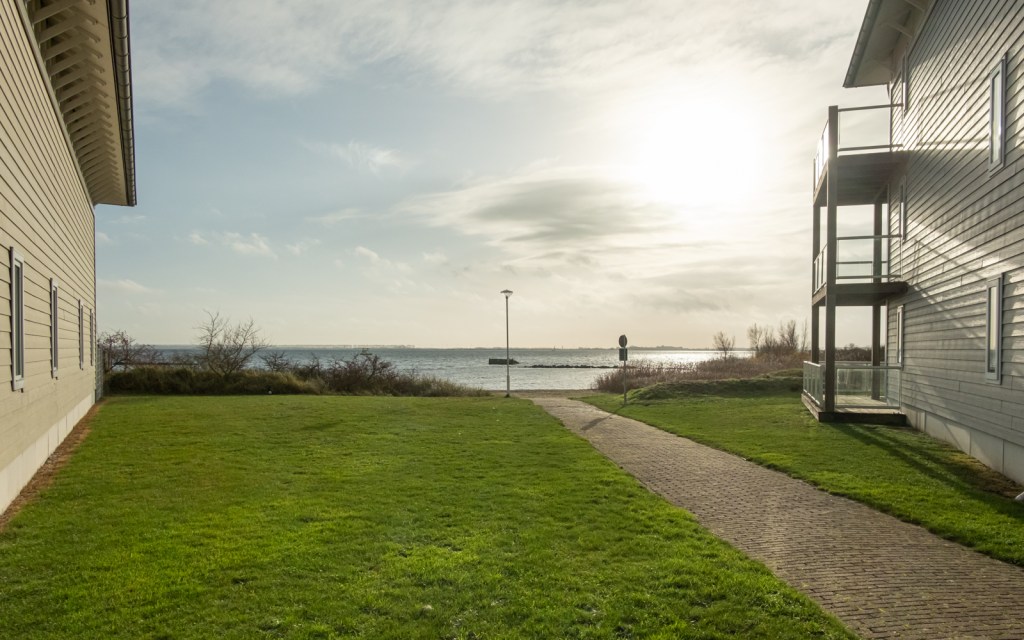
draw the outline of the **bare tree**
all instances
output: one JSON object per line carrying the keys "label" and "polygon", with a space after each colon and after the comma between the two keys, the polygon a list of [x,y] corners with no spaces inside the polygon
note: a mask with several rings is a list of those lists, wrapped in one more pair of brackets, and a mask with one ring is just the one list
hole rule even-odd
{"label": "bare tree", "polygon": [[206,312],[207,320],[196,328],[199,333],[197,337],[199,350],[196,360],[199,366],[222,376],[226,377],[245,369],[252,358],[270,346],[269,342],[260,335],[260,330],[251,318],[246,322],[231,324],[230,320],[217,313]]}
{"label": "bare tree", "polygon": [[735,345],[735,338],[727,336],[723,331],[718,331],[713,337],[713,346],[714,350],[719,352],[721,358],[726,359],[730,357]]}
{"label": "bare tree", "polygon": [[285,372],[290,370],[293,366],[293,364],[283,351],[274,351],[259,356],[266,369],[272,372]]}
{"label": "bare tree", "polygon": [[144,364],[152,364],[159,360],[160,354],[153,346],[139,343],[123,329],[110,332],[102,332],[99,336],[97,342],[102,356],[104,373],[109,373],[116,369],[126,369]]}
{"label": "bare tree", "polygon": [[800,341],[796,320],[780,321],[778,332],[778,347],[780,352],[784,354],[789,354],[798,352],[800,348]]}
{"label": "bare tree", "polygon": [[747,330],[747,335],[750,349],[751,349],[756,353],[761,353],[765,333],[771,329],[762,328],[755,323],[750,326]]}

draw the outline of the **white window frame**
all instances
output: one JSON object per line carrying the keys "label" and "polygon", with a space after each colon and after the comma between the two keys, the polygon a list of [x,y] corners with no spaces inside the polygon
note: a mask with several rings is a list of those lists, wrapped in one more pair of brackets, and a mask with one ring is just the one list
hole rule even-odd
{"label": "white window frame", "polygon": [[[899,226],[898,233],[901,240],[906,240],[908,224],[907,209],[907,185],[906,178],[903,178],[900,183],[899,190],[899,214],[898,222]],[[901,248],[901,259],[902,257],[902,246]]]}
{"label": "white window frame", "polygon": [[1002,322],[1003,293],[1002,280],[1002,275],[986,281],[985,315],[986,319],[985,350],[985,375],[987,380],[994,383],[1001,383]]}
{"label": "white window frame", "polygon": [[988,125],[988,171],[993,172],[1002,168],[1005,162],[1006,148],[1006,75],[1008,54],[1005,54],[999,61],[988,77],[989,112]]}
{"label": "white window frame", "polygon": [[25,376],[24,314],[24,281],[25,263],[24,259],[12,246],[9,251],[10,259],[11,353],[12,390],[20,390],[24,388]]}
{"label": "white window frame", "polygon": [[55,278],[50,278],[50,321],[51,376],[58,379],[59,369],[59,281]]}
{"label": "white window frame", "polygon": [[905,305],[899,305],[896,309],[896,363],[898,367],[902,368],[904,364],[905,330],[904,323]]}
{"label": "white window frame", "polygon": [[95,345],[96,341],[95,328],[95,313],[93,309],[89,309],[89,361],[90,367],[95,367]]}
{"label": "white window frame", "polygon": [[84,303],[80,298],[78,301],[78,344],[79,366],[80,370],[84,370],[85,355],[84,315]]}
{"label": "white window frame", "polygon": [[905,115],[910,107],[909,101],[910,99],[910,74],[909,53],[904,55],[902,60],[901,81],[901,93],[902,111]]}

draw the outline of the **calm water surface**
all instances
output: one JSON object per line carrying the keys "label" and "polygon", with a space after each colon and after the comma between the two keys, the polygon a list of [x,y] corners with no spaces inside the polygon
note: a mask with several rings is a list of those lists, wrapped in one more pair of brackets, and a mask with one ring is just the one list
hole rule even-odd
{"label": "calm water surface", "polygon": [[[510,349],[511,357],[519,363],[510,368],[512,390],[561,389],[589,389],[598,376],[619,365],[617,349]],[[447,349],[382,347],[367,349],[403,370],[445,379],[468,386],[490,390],[502,390],[506,387],[505,365],[488,365],[489,358],[505,358],[505,349]],[[282,352],[294,363],[306,363],[315,357],[326,363],[334,359],[349,360],[360,352],[359,348],[328,346],[290,346],[271,348],[272,352]],[[716,357],[716,352],[704,350],[631,349],[629,353],[630,363],[641,359],[659,362],[682,364],[704,361]],[[192,352],[190,347],[164,346],[159,348],[166,355]],[[538,364],[545,368],[533,368]]]}

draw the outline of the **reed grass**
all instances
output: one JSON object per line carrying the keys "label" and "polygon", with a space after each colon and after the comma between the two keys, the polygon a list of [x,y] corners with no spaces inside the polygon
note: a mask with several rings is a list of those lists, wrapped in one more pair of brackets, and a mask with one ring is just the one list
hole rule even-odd
{"label": "reed grass", "polygon": [[[627,364],[626,377],[627,390],[634,390],[658,384],[669,384],[688,381],[710,380],[746,379],[765,375],[785,372],[791,375],[799,375],[805,355],[797,352],[783,355],[744,357],[731,356],[693,363],[682,364],[659,362],[644,359],[640,359]],[[593,389],[609,393],[621,393],[623,389],[623,377],[620,369],[604,373],[598,377],[592,385]]]}

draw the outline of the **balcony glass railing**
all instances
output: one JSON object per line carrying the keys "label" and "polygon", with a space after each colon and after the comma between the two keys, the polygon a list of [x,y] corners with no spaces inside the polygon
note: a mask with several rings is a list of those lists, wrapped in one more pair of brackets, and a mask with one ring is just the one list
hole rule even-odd
{"label": "balcony glass railing", "polygon": [[803,364],[803,389],[819,406],[823,404],[824,400],[824,375],[823,377],[824,368],[821,364],[805,361]]}
{"label": "balcony glass railing", "polygon": [[[850,236],[837,238],[836,265],[836,282],[864,283],[869,282],[887,282],[899,279],[899,275],[891,272],[889,255],[890,253],[889,240],[899,236],[889,235]],[[812,292],[816,292],[826,283],[827,275],[828,246],[824,246],[814,261]]]}
{"label": "balcony glass railing", "polygon": [[835,122],[827,121],[818,143],[814,160],[814,170],[813,183],[816,190],[826,169],[830,155],[829,133],[832,126],[836,127],[838,143],[835,155],[892,150],[901,146],[892,142],[892,110],[896,105],[888,104],[837,109]]}
{"label": "balcony glass railing", "polygon": [[873,366],[869,363],[851,362],[836,362],[836,409],[871,409],[899,407],[901,388],[901,367],[892,365]]}
{"label": "balcony glass railing", "polygon": [[[887,409],[900,407],[901,394],[901,367],[889,365],[873,366],[869,363],[853,362],[836,362],[836,388],[835,409]],[[803,390],[821,407],[824,403],[825,369],[823,364],[810,362],[803,362]]]}

